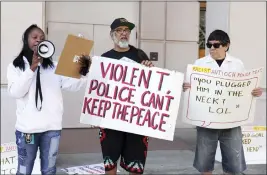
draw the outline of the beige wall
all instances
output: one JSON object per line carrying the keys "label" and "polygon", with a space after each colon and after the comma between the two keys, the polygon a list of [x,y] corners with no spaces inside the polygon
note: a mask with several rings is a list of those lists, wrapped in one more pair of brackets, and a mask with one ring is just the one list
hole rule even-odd
{"label": "beige wall", "polygon": [[94,40],[94,45],[90,55],[100,55],[113,47],[113,44],[109,34],[110,30],[110,25],[114,19],[120,17],[124,17],[137,25],[132,32],[130,43],[135,46],[137,46],[137,42],[135,33],[138,32],[139,24],[139,2],[46,2],[46,22],[48,29],[49,27],[48,37],[55,44],[56,48],[55,59],[58,58],[64,45],[67,34],[72,34],[76,35],[79,33],[83,34],[86,38]]}
{"label": "beige wall", "polygon": [[230,16],[229,33],[231,37],[231,43],[232,41],[230,53],[243,60],[244,64],[247,69],[251,69],[260,67],[264,67],[264,72],[262,73],[262,77],[261,86],[266,88],[266,2],[230,2]]}
{"label": "beige wall", "polygon": [[[139,38],[140,46],[148,55],[152,52],[158,52],[159,60],[153,63],[158,67],[166,68],[172,70],[176,70],[180,72],[185,72],[187,64],[193,63],[198,57],[198,50],[199,30],[199,26],[200,4],[197,2],[141,2],[140,23],[140,31]],[[179,111],[178,117],[176,125],[177,128],[189,128],[193,126],[181,122],[182,110]],[[183,105],[184,104],[180,103],[180,109],[183,109]],[[181,102],[184,100],[182,96]]]}
{"label": "beige wall", "polygon": [[236,57],[240,58],[244,62],[246,69],[258,68],[263,66],[264,70],[262,79],[261,84],[262,87],[266,88],[266,2],[207,2],[206,33],[207,38],[211,31],[215,29],[221,29],[227,32],[229,35],[231,42],[229,53]]}
{"label": "beige wall", "polygon": [[[22,35],[25,30],[28,26],[32,24],[36,24],[43,28],[44,26],[45,19],[44,6],[44,2],[1,2],[1,85],[7,83],[6,76],[7,65],[14,60],[14,59],[18,54],[21,49],[22,45]],[[23,12],[20,11],[24,8]]]}

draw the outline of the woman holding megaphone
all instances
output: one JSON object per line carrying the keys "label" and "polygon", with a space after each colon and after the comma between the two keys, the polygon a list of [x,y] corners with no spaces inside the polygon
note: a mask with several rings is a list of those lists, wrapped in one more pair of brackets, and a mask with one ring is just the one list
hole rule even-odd
{"label": "woman holding megaphone", "polygon": [[[17,117],[15,128],[16,141],[18,152],[18,165],[17,174],[31,174],[38,149],[40,150],[41,168],[42,174],[56,174],[56,161],[61,133],[62,127],[63,101],[61,89],[72,91],[77,91],[86,85],[87,78],[83,76],[79,79],[70,78],[58,75],[54,73],[56,68],[57,63],[52,60],[52,55],[49,55],[49,52],[54,53],[45,49],[40,50],[48,53],[48,57],[42,57],[43,55],[39,53],[38,49],[40,49],[40,43],[45,40],[45,35],[41,28],[36,25],[32,25],[25,30],[23,37],[23,47],[21,51],[14,61],[8,65],[7,73],[8,85],[8,92],[10,96],[16,99],[17,105],[16,113]],[[81,68],[80,74],[86,75],[91,63],[89,57],[85,56],[80,58]]]}

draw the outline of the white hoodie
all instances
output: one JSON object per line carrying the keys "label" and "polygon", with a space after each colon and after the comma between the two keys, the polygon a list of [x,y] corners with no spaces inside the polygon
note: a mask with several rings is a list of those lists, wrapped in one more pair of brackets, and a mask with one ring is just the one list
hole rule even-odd
{"label": "white hoodie", "polygon": [[[86,85],[87,79],[85,76],[80,79],[71,78],[62,76],[55,74],[55,70],[58,63],[54,62],[54,68],[50,68],[44,69],[40,66],[40,79],[43,99],[42,106],[42,110],[40,111],[37,110],[35,100],[36,82],[37,68],[34,73],[30,68],[29,62],[24,56],[25,68],[25,72],[19,69],[14,67],[13,63],[10,63],[7,70],[8,92],[12,97],[16,98],[17,108],[16,113],[17,119],[15,127],[18,131],[25,133],[38,133],[47,131],[52,130],[61,130],[62,128],[63,102],[62,94],[61,89],[72,91],[77,91]],[[40,105],[40,98],[38,98],[38,102]]]}

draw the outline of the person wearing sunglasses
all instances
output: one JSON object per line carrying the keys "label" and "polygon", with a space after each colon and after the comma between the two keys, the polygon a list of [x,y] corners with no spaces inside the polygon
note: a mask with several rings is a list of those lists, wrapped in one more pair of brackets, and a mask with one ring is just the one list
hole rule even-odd
{"label": "person wearing sunglasses", "polygon": [[[213,129],[201,127],[197,127],[197,142],[194,161],[193,165],[197,170],[203,174],[212,174],[214,167],[215,157],[218,141],[219,141],[221,146],[222,160],[222,165],[224,173],[229,174],[242,173],[247,168],[246,165],[243,148],[242,141],[242,137],[241,126],[232,128],[224,129]],[[226,71],[235,71],[237,72],[245,70],[243,63],[240,59],[234,57],[227,53],[229,49],[230,43],[230,39],[227,33],[221,30],[215,30],[208,37],[206,45],[209,50],[209,55],[206,56],[195,61],[194,65],[205,67],[220,69]],[[253,96],[258,97],[262,95],[262,88],[256,88],[251,92]],[[192,86],[188,83],[183,83],[183,90],[184,92]]]}

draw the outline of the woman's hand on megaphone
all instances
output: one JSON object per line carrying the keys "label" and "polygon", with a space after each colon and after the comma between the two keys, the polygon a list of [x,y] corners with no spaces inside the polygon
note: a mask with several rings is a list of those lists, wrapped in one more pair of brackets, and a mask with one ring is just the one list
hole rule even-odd
{"label": "woman's hand on megaphone", "polygon": [[92,61],[90,56],[87,56],[83,54],[81,57],[80,55],[79,62],[81,66],[80,70],[80,74],[86,76],[86,75],[89,71],[89,69],[91,65]]}
{"label": "woman's hand on megaphone", "polygon": [[35,48],[34,51],[32,59],[32,63],[30,67],[30,69],[34,72],[37,68],[41,60],[37,53],[37,51]]}

